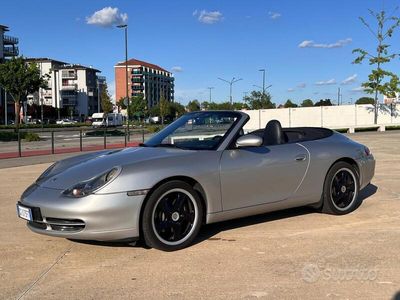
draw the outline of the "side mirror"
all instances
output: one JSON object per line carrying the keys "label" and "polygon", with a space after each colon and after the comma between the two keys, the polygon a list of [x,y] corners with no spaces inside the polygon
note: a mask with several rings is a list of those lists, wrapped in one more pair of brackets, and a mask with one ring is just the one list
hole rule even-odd
{"label": "side mirror", "polygon": [[247,134],[249,135],[245,135],[238,138],[236,142],[236,147],[240,148],[245,147],[258,147],[262,145],[263,143],[263,139],[260,137],[256,135],[252,134]]}

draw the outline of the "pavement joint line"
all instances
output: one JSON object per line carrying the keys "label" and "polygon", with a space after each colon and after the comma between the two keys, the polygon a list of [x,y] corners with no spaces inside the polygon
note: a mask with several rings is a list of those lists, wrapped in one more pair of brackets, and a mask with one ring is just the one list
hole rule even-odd
{"label": "pavement joint line", "polygon": [[53,268],[54,267],[63,259],[66,254],[70,252],[73,247],[73,245],[71,245],[68,249],[63,252],[50,267],[46,270],[29,286],[17,299],[19,300],[26,296],[36,285],[39,281],[47,275]]}

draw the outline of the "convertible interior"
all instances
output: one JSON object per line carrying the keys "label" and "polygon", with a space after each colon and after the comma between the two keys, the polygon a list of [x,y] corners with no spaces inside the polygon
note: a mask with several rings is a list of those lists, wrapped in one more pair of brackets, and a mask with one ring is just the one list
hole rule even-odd
{"label": "convertible interior", "polygon": [[253,134],[263,138],[263,145],[268,146],[291,143],[295,143],[316,140],[328,137],[332,135],[333,131],[329,129],[316,127],[304,127],[282,128],[281,123],[276,120],[269,121],[264,129],[259,129],[248,133]]}

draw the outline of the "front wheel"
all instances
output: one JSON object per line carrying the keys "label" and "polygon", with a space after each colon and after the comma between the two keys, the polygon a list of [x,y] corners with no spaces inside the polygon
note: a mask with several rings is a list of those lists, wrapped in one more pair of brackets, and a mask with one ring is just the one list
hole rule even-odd
{"label": "front wheel", "polygon": [[187,183],[180,181],[170,181],[159,186],[150,196],[145,205],[142,220],[142,226],[144,239],[146,244],[151,247],[166,251],[172,251],[181,249],[189,245],[194,240],[200,229],[202,221],[203,211],[203,206],[200,198],[196,191]]}
{"label": "front wheel", "polygon": [[333,165],[330,170],[329,170],[325,180],[323,192],[323,203],[322,212],[339,215],[350,213],[359,206],[360,202],[358,198],[359,190],[359,176],[354,166],[346,162],[341,161]]}

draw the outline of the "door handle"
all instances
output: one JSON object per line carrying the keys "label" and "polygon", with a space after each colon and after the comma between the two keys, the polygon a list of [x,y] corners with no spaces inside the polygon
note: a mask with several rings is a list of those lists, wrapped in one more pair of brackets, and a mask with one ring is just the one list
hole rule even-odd
{"label": "door handle", "polygon": [[296,157],[295,160],[298,161],[305,161],[307,157],[305,156],[307,155],[300,155]]}

